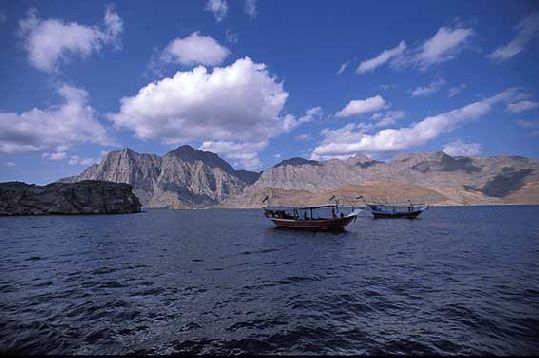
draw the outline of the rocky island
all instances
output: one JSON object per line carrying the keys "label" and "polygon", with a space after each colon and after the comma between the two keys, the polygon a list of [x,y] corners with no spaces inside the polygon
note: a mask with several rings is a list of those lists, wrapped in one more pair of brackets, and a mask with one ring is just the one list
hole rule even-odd
{"label": "rocky island", "polygon": [[129,184],[94,180],[86,180],[75,183],[54,183],[44,186],[31,185],[21,182],[12,182],[0,183],[0,216],[23,215],[40,215],[63,214],[73,215],[80,214],[120,214],[141,212],[141,205]]}

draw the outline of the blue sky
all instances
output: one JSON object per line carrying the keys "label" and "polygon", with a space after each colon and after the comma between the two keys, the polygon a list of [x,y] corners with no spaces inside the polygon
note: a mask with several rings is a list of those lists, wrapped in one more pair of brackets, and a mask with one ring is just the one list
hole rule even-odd
{"label": "blue sky", "polygon": [[443,150],[452,155],[486,155],[515,154],[539,158],[539,4],[535,1],[287,1],[241,0],[159,1],[0,1],[0,181],[17,180],[43,184],[68,175],[76,174],[107,152],[127,146],[137,151],[163,154],[181,143],[216,152],[238,168],[263,169],[293,155],[320,160],[363,154],[385,160],[400,152],[417,152]]}

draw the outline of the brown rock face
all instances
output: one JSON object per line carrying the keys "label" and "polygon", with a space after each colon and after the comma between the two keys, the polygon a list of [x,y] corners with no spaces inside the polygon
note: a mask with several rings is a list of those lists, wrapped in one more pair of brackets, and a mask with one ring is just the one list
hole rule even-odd
{"label": "brown rock face", "polygon": [[161,156],[150,154],[138,153],[129,149],[125,149],[108,153],[99,164],[94,165],[82,172],[79,176],[61,179],[62,182],[76,182],[82,180],[104,180],[132,185],[134,191],[144,207],[159,207],[182,208],[212,206],[217,205],[228,197],[241,193],[244,188],[258,179],[259,173],[233,169],[229,164],[214,153],[206,151],[196,150],[189,146],[181,146]]}
{"label": "brown rock face", "polygon": [[334,195],[343,203],[348,202],[354,203],[353,198],[361,195],[370,201],[405,201],[409,199],[435,205],[482,205],[505,204],[539,204],[539,160],[516,156],[476,157],[453,157],[441,152],[430,153],[401,154],[396,156],[389,162],[379,162],[363,156],[358,156],[343,160],[334,159],[320,162],[309,161],[299,158],[285,161],[263,172],[259,179],[240,194],[225,201],[222,205],[228,207],[260,207],[262,199],[269,195],[271,205],[312,205],[327,204],[328,199]]}
{"label": "brown rock face", "polygon": [[371,201],[420,201],[432,205],[485,205],[508,204],[539,204],[539,160],[517,156],[471,157],[453,157],[443,152],[398,154],[390,162],[380,162],[363,155],[359,155],[343,160],[314,161],[296,157],[288,159],[260,173],[236,170],[214,153],[194,149],[189,146],[182,146],[164,155],[143,154],[127,149],[108,153],[101,162],[83,171],[79,176],[63,179],[70,182],[88,179],[104,180],[130,184],[144,206],[182,208],[211,206],[234,207],[263,207],[261,200],[269,194],[271,204],[290,205],[310,205],[327,204],[327,200],[334,195],[343,203],[361,195]]}
{"label": "brown rock face", "polygon": [[63,214],[119,214],[140,212],[141,206],[130,185],[101,181],[86,180],[76,183],[54,183],[44,186],[31,185],[19,182],[0,183],[0,215],[40,215]]}

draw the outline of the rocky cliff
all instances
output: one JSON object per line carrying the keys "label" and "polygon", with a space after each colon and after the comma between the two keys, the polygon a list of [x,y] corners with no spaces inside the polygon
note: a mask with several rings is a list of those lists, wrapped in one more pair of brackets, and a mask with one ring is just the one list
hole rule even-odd
{"label": "rocky cliff", "polygon": [[141,206],[130,185],[99,181],[83,181],[76,183],[55,183],[44,186],[29,185],[21,182],[14,182],[0,183],[0,215],[37,215],[60,214],[110,214],[133,213],[141,211]]}
{"label": "rocky cliff", "polygon": [[296,159],[285,161],[263,172],[258,180],[241,194],[224,202],[222,206],[233,207],[254,207],[261,206],[261,200],[268,194],[271,205],[316,205],[326,203],[329,197],[336,195],[342,202],[357,203],[356,197],[362,195],[371,201],[404,201],[409,198],[415,201],[421,201],[436,205],[528,204],[539,204],[539,160],[516,156],[476,157],[453,157],[441,152],[396,155],[389,163],[376,161],[364,156],[358,156],[343,160],[336,159],[320,162],[301,160]]}
{"label": "rocky cliff", "polygon": [[452,157],[443,152],[404,154],[396,155],[390,162],[382,162],[360,155],[343,160],[334,159],[320,162],[296,157],[286,160],[260,173],[236,170],[214,153],[194,149],[188,146],[182,146],[164,155],[143,154],[127,149],[111,152],[99,163],[89,168],[76,177],[66,179],[72,181],[88,179],[106,180],[131,184],[144,206],[181,208],[195,206],[260,207],[262,199],[269,194],[271,205],[287,205],[326,204],[328,199],[334,195],[342,202],[357,203],[356,197],[362,195],[371,201],[404,201],[410,199],[437,205],[539,204],[539,160],[517,156],[473,157]]}
{"label": "rocky cliff", "polygon": [[212,152],[196,150],[189,146],[181,146],[161,156],[150,154],[141,154],[129,149],[125,149],[108,153],[99,164],[94,165],[82,172],[79,176],[61,179],[65,182],[74,182],[87,179],[104,180],[120,183],[127,183],[132,185],[143,206],[156,207],[186,208],[191,207],[215,206],[229,197],[240,194],[246,186],[250,185],[258,179],[259,173],[233,169],[228,163]]}

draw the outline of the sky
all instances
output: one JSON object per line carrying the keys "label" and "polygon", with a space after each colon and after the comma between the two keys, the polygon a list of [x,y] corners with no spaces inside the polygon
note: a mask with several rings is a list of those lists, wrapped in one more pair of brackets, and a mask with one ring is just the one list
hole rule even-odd
{"label": "sky", "polygon": [[294,155],[318,161],[363,154],[379,160],[389,160],[397,153],[443,151],[451,155],[520,155],[539,159],[539,1],[369,1],[257,0],[111,1],[14,1],[0,0],[0,181],[18,180],[42,185],[65,176],[76,175],[108,152],[128,147],[139,152],[162,154],[183,144],[217,153],[238,169],[262,170]]}

